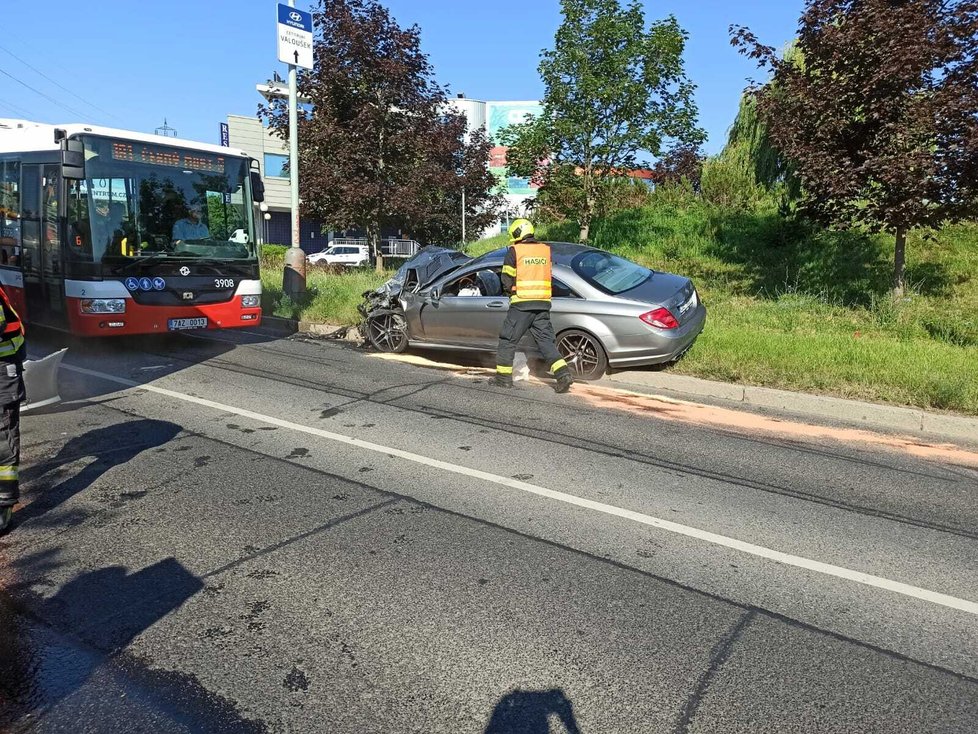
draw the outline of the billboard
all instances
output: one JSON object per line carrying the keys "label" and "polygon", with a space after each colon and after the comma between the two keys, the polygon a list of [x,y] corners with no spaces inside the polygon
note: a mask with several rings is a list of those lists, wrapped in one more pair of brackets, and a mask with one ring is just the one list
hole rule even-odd
{"label": "billboard", "polygon": [[486,110],[487,132],[493,144],[490,154],[490,169],[499,183],[498,192],[505,194],[519,196],[535,196],[538,187],[527,178],[506,176],[506,147],[498,144],[498,132],[507,126],[524,122],[527,115],[534,116],[541,114],[543,107],[536,101],[510,101],[508,102],[486,102]]}

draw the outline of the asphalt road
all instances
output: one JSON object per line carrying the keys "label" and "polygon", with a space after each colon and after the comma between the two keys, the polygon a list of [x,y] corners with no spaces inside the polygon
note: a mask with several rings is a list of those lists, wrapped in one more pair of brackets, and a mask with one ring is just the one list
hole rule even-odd
{"label": "asphalt road", "polygon": [[[436,370],[375,358],[346,344],[228,333],[72,344],[62,376],[63,405],[23,417],[24,501],[12,532],[0,540],[0,728],[15,732],[523,732],[976,732],[978,723],[978,455],[963,452],[923,459],[897,447],[678,420],[664,403],[635,401],[610,391],[579,389],[561,397],[537,383],[510,392],[489,386],[470,370]],[[31,343],[36,352],[54,350],[59,339],[49,335]]]}

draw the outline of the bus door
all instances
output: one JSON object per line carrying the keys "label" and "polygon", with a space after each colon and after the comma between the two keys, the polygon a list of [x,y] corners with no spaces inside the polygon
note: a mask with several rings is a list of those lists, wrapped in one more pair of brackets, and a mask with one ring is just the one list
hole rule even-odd
{"label": "bus door", "polygon": [[29,323],[65,327],[64,275],[62,258],[60,217],[63,184],[59,164],[23,165],[24,219],[22,233],[22,266]]}

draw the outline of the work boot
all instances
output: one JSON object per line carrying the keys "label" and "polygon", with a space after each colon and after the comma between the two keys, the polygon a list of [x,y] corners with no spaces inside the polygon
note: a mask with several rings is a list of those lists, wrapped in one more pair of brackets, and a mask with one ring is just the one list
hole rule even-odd
{"label": "work boot", "polygon": [[489,381],[490,384],[498,387],[509,388],[513,388],[513,379],[512,375],[497,373]]}
{"label": "work boot", "polygon": [[555,374],[556,382],[554,389],[556,393],[566,393],[574,382],[574,380],[568,368],[565,367],[560,369]]}
{"label": "work boot", "polygon": [[3,534],[9,526],[11,522],[13,510],[13,505],[8,505],[4,506],[0,506],[0,534]]}

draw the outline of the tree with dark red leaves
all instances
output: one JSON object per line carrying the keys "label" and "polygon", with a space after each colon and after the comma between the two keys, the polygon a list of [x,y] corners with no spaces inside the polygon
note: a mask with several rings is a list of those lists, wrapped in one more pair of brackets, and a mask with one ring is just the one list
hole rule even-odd
{"label": "tree with dark red leaves", "polygon": [[803,210],[820,221],[837,226],[863,225],[873,231],[888,231],[895,236],[893,295],[903,295],[905,252],[908,230],[971,218],[978,214],[978,0],[807,0],[799,27],[797,43],[802,61],[781,58],[744,27],[731,27],[732,43],[773,73],[773,83],[759,93],[759,110],[775,146],[794,164],[803,186]]}
{"label": "tree with dark red leaves", "polygon": [[[461,238],[461,201],[464,188],[471,229],[483,228],[495,218],[496,197],[490,192],[496,183],[488,169],[489,145],[483,134],[466,135],[465,119],[446,108],[446,90],[435,82],[430,61],[421,50],[419,27],[401,28],[377,0],[322,0],[314,12],[314,70],[300,73],[297,91],[310,102],[299,119],[300,190],[303,212],[336,229],[359,228],[365,231],[380,268],[379,240],[382,228],[399,228],[414,236],[458,242]],[[258,111],[280,138],[288,138],[288,112],[285,100],[276,100]]]}
{"label": "tree with dark red leaves", "polygon": [[656,184],[676,184],[685,181],[689,182],[695,192],[699,192],[705,158],[698,143],[678,143],[670,148],[663,157],[658,160],[653,169],[653,179]]}

